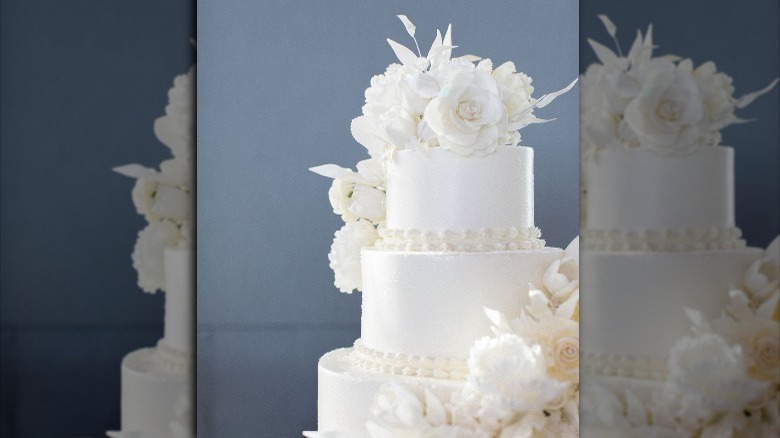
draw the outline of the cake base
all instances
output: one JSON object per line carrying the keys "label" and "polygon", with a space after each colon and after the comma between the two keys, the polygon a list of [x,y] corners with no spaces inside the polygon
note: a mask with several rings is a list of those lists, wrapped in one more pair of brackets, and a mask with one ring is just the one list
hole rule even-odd
{"label": "cake base", "polygon": [[173,437],[172,424],[177,420],[176,407],[182,397],[187,397],[191,392],[194,382],[192,373],[173,371],[161,367],[157,358],[157,348],[143,348],[130,353],[123,359],[121,367],[121,427],[123,434],[137,432],[141,432],[147,435],[162,438]]}
{"label": "cake base", "polygon": [[351,359],[353,348],[343,348],[326,353],[319,361],[318,368],[318,431],[323,432],[339,432],[344,436],[350,438],[362,438],[368,436],[365,424],[370,418],[370,409],[376,394],[384,383],[395,383],[412,388],[425,386],[434,390],[453,392],[459,390],[463,384],[463,381],[386,374],[361,368],[355,365]]}

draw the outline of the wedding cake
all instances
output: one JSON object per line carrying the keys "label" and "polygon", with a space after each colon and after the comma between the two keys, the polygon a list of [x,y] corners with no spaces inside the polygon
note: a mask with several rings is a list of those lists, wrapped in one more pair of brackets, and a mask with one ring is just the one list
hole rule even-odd
{"label": "wedding cake", "polygon": [[[359,437],[440,436],[444,433],[462,436],[527,436],[532,433],[554,436],[576,436],[578,429],[577,406],[578,366],[578,241],[565,250],[546,247],[534,220],[533,149],[519,145],[519,128],[544,121],[533,116],[533,108],[543,107],[575,84],[535,100],[530,78],[508,62],[494,69],[491,60],[470,56],[452,58],[451,27],[442,38],[440,31],[426,57],[388,39],[400,62],[371,80],[362,114],[352,122],[352,136],[368,150],[370,158],[358,163],[356,171],[329,164],[311,170],[334,179],[329,196],[334,211],[346,222],[336,234],[329,258],[336,285],[342,292],[362,291],[361,337],[351,347],[328,352],[318,364],[318,432],[305,432],[310,437]],[[404,16],[399,16],[413,39],[416,27]]]}
{"label": "wedding cake", "polygon": [[[734,220],[734,148],[719,145],[721,128],[741,120],[733,114],[776,85],[736,99],[731,79],[709,62],[694,68],[691,60],[672,56],[653,57],[652,26],[644,36],[639,32],[627,56],[589,40],[600,62],[591,66],[582,78],[581,121],[583,215],[581,265],[582,303],[586,316],[582,322],[583,436],[777,436],[780,431],[778,396],[780,385],[778,302],[778,265],[780,246],[777,239],[766,249],[747,247]],[[617,27],[605,16],[599,16],[614,39]]]}
{"label": "wedding cake", "polygon": [[192,228],[192,173],[194,153],[194,101],[195,71],[194,66],[188,73],[177,77],[170,91],[166,115],[156,120],[154,128],[158,139],[171,149],[173,157],[161,163],[159,171],[134,164],[117,167],[116,172],[137,179],[132,195],[138,213],[144,215],[148,222],[147,227],[140,232],[132,255],[133,265],[138,273],[138,284],[145,292],[154,293],[159,289],[165,293],[164,335],[155,347],[139,349],[126,355],[121,364],[121,432],[107,432],[111,438],[194,438],[194,301],[195,297],[194,276],[194,256]]}

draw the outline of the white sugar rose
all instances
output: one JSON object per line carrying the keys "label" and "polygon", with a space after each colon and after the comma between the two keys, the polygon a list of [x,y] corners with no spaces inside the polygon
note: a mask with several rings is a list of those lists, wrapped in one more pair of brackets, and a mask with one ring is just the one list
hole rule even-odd
{"label": "white sugar rose", "polygon": [[164,272],[164,248],[176,246],[182,237],[177,226],[169,221],[156,221],[151,223],[140,232],[132,255],[133,265],[138,273],[138,284],[145,292],[153,293],[157,290],[163,290],[165,277]]}
{"label": "white sugar rose", "polygon": [[151,178],[148,176],[141,176],[136,181],[131,193],[132,199],[138,213],[144,216],[148,222],[160,221],[160,217],[153,210],[159,182],[155,178]]}
{"label": "white sugar rose", "polygon": [[780,325],[776,324],[769,324],[761,330],[753,334],[752,341],[750,347],[750,355],[753,363],[748,371],[751,377],[764,381],[775,383],[780,383]]}
{"label": "white sugar rose", "polygon": [[502,101],[502,97],[495,80],[489,73],[475,68],[472,63],[455,61],[441,70],[439,80],[441,88],[438,94],[427,106],[423,118],[431,129],[437,134],[440,147],[451,150],[460,155],[472,155],[483,156],[494,152],[498,146],[497,139],[508,131],[507,113]]}
{"label": "white sugar rose", "polygon": [[352,202],[351,198],[354,188],[354,183],[341,178],[334,178],[328,193],[329,200],[335,214],[340,215],[344,222],[352,222],[357,220],[358,216],[350,210],[351,202]]}
{"label": "white sugar rose", "polygon": [[517,411],[528,411],[542,408],[552,401],[559,399],[565,394],[568,385],[548,377],[544,356],[539,345],[530,346],[519,336],[511,334],[503,334],[496,338],[484,337],[476,342],[470,351],[468,362],[469,373],[466,384],[473,390],[483,395],[483,407],[488,404],[492,409],[503,410],[508,416]]}
{"label": "white sugar rose", "polygon": [[641,144],[662,154],[687,153],[697,148],[701,133],[700,128],[705,116],[698,87],[686,64],[682,64],[676,68],[659,68],[649,74],[638,96],[627,105],[624,116],[626,123],[637,135]]}
{"label": "white sugar rose", "polygon": [[551,264],[545,272],[543,278],[543,283],[550,296],[551,301],[556,305],[568,299],[571,294],[579,288],[579,268],[577,260],[566,256],[565,258],[556,260]]}
{"label": "white sugar rose", "polygon": [[780,287],[780,265],[777,260],[769,257],[765,257],[754,261],[750,266],[744,275],[743,281],[748,292],[758,301],[764,300]]}
{"label": "white sugar rose", "polygon": [[359,184],[355,186],[351,196],[351,204],[348,211],[358,217],[367,219],[373,223],[378,224],[384,221],[385,217],[385,203],[386,197],[385,192],[369,186]]}
{"label": "white sugar rose", "polygon": [[334,284],[341,292],[350,293],[355,289],[360,291],[362,287],[362,274],[360,258],[361,248],[373,245],[378,238],[378,234],[374,226],[365,220],[359,220],[347,223],[335,233],[335,237],[328,256],[331,268],[334,272],[335,276]]}

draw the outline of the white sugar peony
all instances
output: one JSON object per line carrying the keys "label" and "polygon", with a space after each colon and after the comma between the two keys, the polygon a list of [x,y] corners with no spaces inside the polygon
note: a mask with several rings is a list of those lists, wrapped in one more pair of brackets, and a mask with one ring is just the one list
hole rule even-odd
{"label": "white sugar peony", "polygon": [[535,101],[531,96],[534,90],[532,84],[532,78],[521,72],[516,72],[516,68],[513,62],[508,61],[492,71],[492,75],[498,84],[502,92],[503,97],[502,101],[507,111],[510,129],[520,129],[535,119],[530,109]]}
{"label": "white sugar peony", "polygon": [[328,257],[335,276],[334,284],[341,292],[350,293],[355,289],[360,291],[362,286],[362,274],[360,256],[361,248],[373,245],[379,237],[375,227],[365,220],[359,220],[345,224],[336,234]]}
{"label": "white sugar peony", "polygon": [[469,372],[466,385],[483,397],[482,406],[510,414],[517,411],[529,411],[541,409],[551,402],[561,399],[569,388],[568,384],[560,382],[547,376],[547,368],[543,352],[538,345],[529,345],[521,337],[510,334],[503,334],[496,338],[485,337],[476,342],[470,351],[468,362]]}
{"label": "white sugar peony", "polygon": [[473,63],[462,61],[454,61],[439,72],[441,88],[438,94],[425,109],[424,118],[432,130],[437,134],[440,147],[451,150],[460,155],[475,155],[482,156],[490,154],[496,150],[498,138],[508,130],[507,110],[502,101],[502,97],[496,82],[489,73],[474,67]]}
{"label": "white sugar peony", "polygon": [[133,265],[138,273],[138,284],[145,292],[152,293],[165,288],[164,262],[164,248],[177,246],[182,237],[177,226],[169,221],[156,221],[150,223],[145,229],[140,232],[132,255]]}
{"label": "white sugar peony", "polygon": [[196,73],[194,65],[187,74],[177,76],[174,80],[174,85],[169,91],[169,103],[166,107],[166,114],[155,121],[154,131],[159,140],[171,149],[173,156],[179,158],[187,158],[193,155],[195,144],[194,130],[195,122],[195,79]]}
{"label": "white sugar peony", "polygon": [[690,415],[694,418],[710,416],[715,412],[741,411],[750,402],[760,396],[767,386],[750,378],[747,373],[747,363],[739,345],[731,346],[721,337],[714,334],[704,334],[693,338],[685,337],[677,341],[671,350],[668,361],[669,375],[664,393],[682,401],[681,413]]}

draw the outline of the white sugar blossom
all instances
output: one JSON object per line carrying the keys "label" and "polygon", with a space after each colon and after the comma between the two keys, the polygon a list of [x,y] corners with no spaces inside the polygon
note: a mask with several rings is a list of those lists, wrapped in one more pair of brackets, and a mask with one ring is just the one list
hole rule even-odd
{"label": "white sugar blossom", "polygon": [[743,279],[746,289],[756,301],[762,302],[780,289],[780,237],[776,237],[766,250],[763,257],[754,261],[750,266],[744,275]]}
{"label": "white sugar blossom", "polygon": [[538,345],[530,345],[517,335],[503,334],[495,338],[485,337],[476,342],[470,352],[468,361],[469,371],[467,382],[469,388],[482,395],[482,409],[490,408],[511,417],[513,412],[539,410],[554,401],[562,399],[569,388],[567,384],[548,377],[544,354]]}
{"label": "white sugar blossom", "polygon": [[440,146],[461,155],[487,155],[493,153],[498,145],[496,140],[508,130],[507,110],[502,101],[502,97],[496,82],[489,73],[476,68],[473,64],[465,61],[453,62],[439,73],[440,77],[441,89],[438,94],[425,109],[424,118],[433,131],[437,134]]}
{"label": "white sugar blossom", "polygon": [[[734,115],[736,109],[743,108],[776,85],[777,79],[762,90],[737,98],[733,96],[734,88],[730,77],[717,70],[714,63],[706,62],[695,69],[691,60],[669,55],[653,57],[652,25],[645,34],[638,32],[628,54],[616,53],[609,48],[593,40],[588,40],[599,60],[598,64],[589,66],[582,78],[581,99],[581,140],[584,158],[588,159],[596,149],[612,149],[642,147],[664,155],[682,155],[690,153],[699,147],[720,144],[720,130],[731,124],[745,122]],[[608,31],[615,38],[616,27],[609,20]]]}
{"label": "white sugar blossom", "polygon": [[374,226],[364,219],[345,224],[336,234],[328,257],[335,276],[334,284],[341,292],[350,293],[354,290],[362,290],[362,274],[360,258],[360,250],[364,247],[372,246],[378,238],[378,234]]}
{"label": "white sugar blossom", "polygon": [[543,284],[545,288],[549,293],[551,300],[556,303],[562,302],[569,298],[573,293],[579,289],[579,266],[576,259],[569,257],[565,257],[562,259],[556,260],[548,267],[543,276]]}
{"label": "white sugar blossom", "polygon": [[138,273],[138,285],[146,292],[153,293],[158,290],[163,290],[165,285],[164,260],[164,252],[165,248],[177,246],[182,237],[177,226],[169,221],[156,221],[150,223],[145,229],[140,232],[132,255],[133,265]]}

